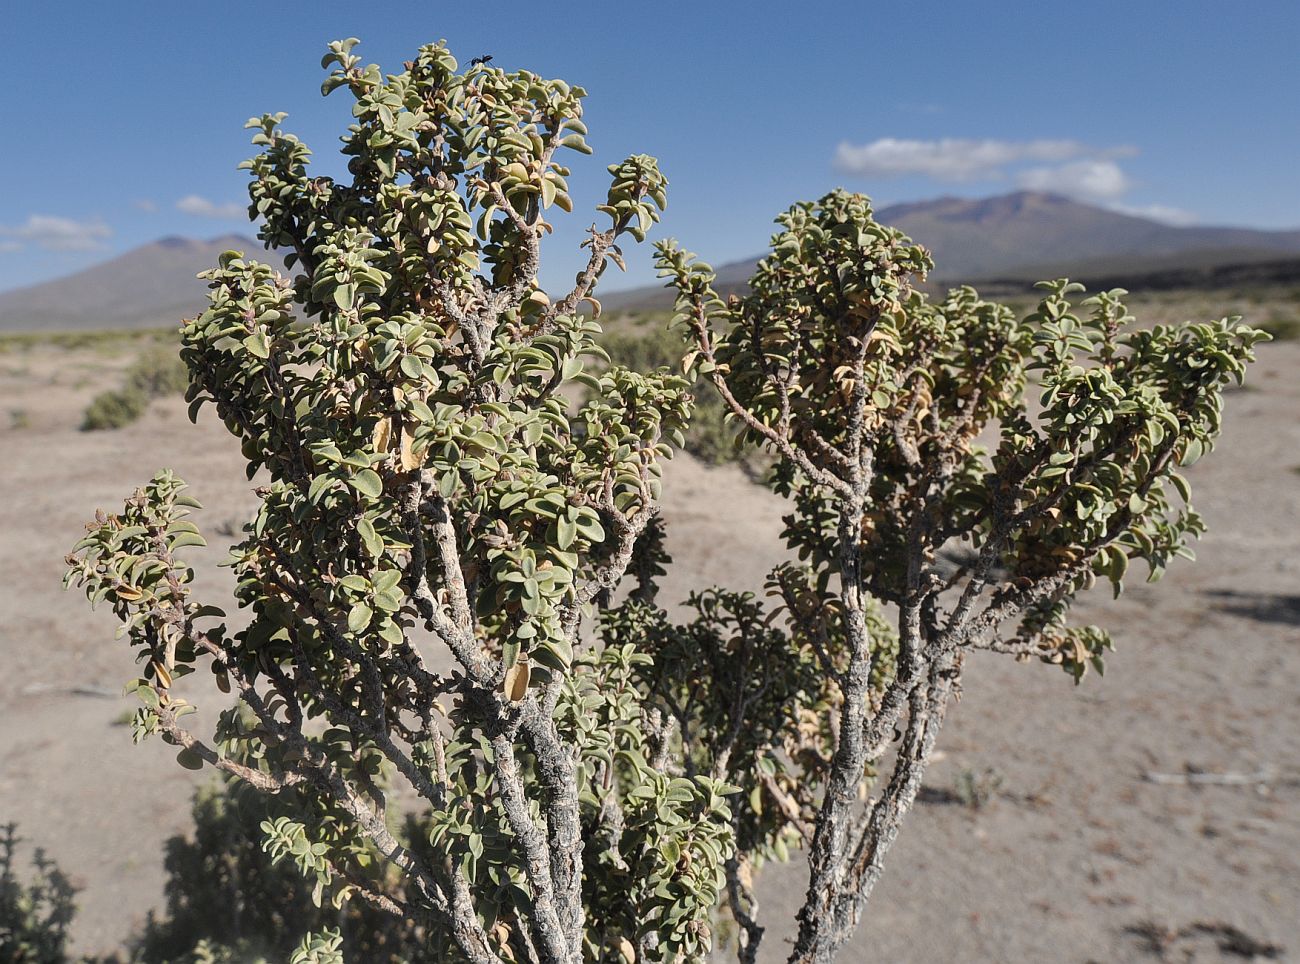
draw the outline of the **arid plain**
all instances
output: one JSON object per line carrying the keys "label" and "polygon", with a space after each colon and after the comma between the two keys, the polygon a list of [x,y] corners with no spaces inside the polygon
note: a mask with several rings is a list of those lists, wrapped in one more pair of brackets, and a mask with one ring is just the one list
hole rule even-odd
{"label": "arid plain", "polygon": [[[1247,389],[1230,393],[1222,445],[1188,473],[1210,529],[1195,564],[1179,563],[1154,587],[1137,580],[1117,603],[1101,590],[1088,599],[1081,615],[1111,628],[1118,642],[1104,679],[1091,675],[1077,688],[1058,669],[980,654],[968,667],[962,696],[941,739],[941,754],[846,961],[1074,961],[1209,960],[1300,955],[1300,453],[1300,342],[1263,345]],[[130,706],[120,687],[135,671],[126,644],[113,641],[113,619],[60,589],[63,557],[96,507],[112,508],[159,467],[173,467],[206,506],[198,520],[215,548],[195,553],[198,594],[220,605],[231,581],[217,563],[254,502],[236,446],[210,413],[191,427],[179,398],[155,402],[142,419],[120,430],[82,433],[80,415],[95,391],[114,386],[133,346],[10,344],[0,354],[0,696],[0,822],[16,821],[27,846],[43,846],[80,887],[75,935],[79,951],[110,951],[162,901],[162,841],[188,827],[191,790],[211,774],[183,771],[160,741],[135,747],[121,719]],[[710,468],[683,456],[670,468],[665,497],[674,565],[662,598],[670,601],[711,582],[752,589],[781,557],[781,502],[733,468]],[[792,910],[806,883],[798,859],[761,873],[762,916],[770,927],[764,960],[783,960]],[[220,696],[200,693],[198,725],[210,720]]]}

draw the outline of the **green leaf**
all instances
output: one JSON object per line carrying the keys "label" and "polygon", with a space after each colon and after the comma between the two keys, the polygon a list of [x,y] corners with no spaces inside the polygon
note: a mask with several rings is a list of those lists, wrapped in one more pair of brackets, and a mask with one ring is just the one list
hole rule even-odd
{"label": "green leaf", "polygon": [[404,635],[400,626],[393,619],[388,619],[383,622],[379,630],[380,637],[386,642],[393,646],[397,646],[401,645],[404,639]]}
{"label": "green leaf", "polygon": [[349,612],[347,621],[348,629],[354,633],[359,633],[368,628],[373,617],[373,612],[370,606],[363,602],[355,603]]}
{"label": "green leaf", "polygon": [[270,347],[269,340],[264,332],[259,331],[249,335],[243,339],[242,343],[247,350],[256,357],[264,359],[268,358],[270,354]]}
{"label": "green leaf", "polygon": [[420,379],[423,373],[423,366],[419,358],[413,355],[407,355],[402,358],[400,365],[401,372],[408,378],[413,380]]}
{"label": "green leaf", "polygon": [[354,284],[342,284],[335,289],[333,297],[335,303],[339,309],[346,310],[352,307],[356,296],[357,286]]}
{"label": "green leaf", "polygon": [[378,559],[383,553],[385,546],[383,539],[379,536],[372,522],[364,517],[357,522],[357,531],[362,540],[363,545],[367,553],[373,558]]}
{"label": "green leaf", "polygon": [[560,671],[567,671],[572,661],[573,655],[571,647],[565,639],[549,639],[529,651],[534,661]]}
{"label": "green leaf", "polygon": [[198,533],[180,532],[170,539],[170,546],[172,550],[188,547],[206,547],[207,543]]}
{"label": "green leaf", "polygon": [[332,484],[335,480],[332,476],[326,475],[321,475],[313,478],[308,490],[308,500],[314,505],[318,503],[326,491]]}
{"label": "green leaf", "polygon": [[348,484],[361,494],[371,499],[376,499],[382,494],[383,488],[382,480],[374,470],[366,468],[360,471],[348,479]]}
{"label": "green leaf", "polygon": [[566,136],[560,142],[560,146],[574,150],[580,153],[590,155],[593,151],[586,143],[581,134],[574,133]]}

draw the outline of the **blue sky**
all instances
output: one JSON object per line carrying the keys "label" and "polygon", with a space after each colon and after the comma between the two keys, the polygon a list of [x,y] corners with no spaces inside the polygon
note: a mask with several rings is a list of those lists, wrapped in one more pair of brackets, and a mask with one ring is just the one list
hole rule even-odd
{"label": "blue sky", "polygon": [[[245,176],[235,166],[251,152],[243,122],[265,111],[287,110],[287,126],[313,146],[321,172],[339,172],[335,139],[349,118],[346,96],[319,97],[319,59],[328,40],[358,35],[363,57],[395,70],[422,42],[445,37],[462,61],[489,52],[506,69],[524,67],[585,86],[594,157],[575,159],[575,214],[562,222],[544,257],[543,281],[556,287],[572,276],[586,209],[603,193],[604,166],[634,152],[655,153],[673,184],[661,236],[671,234],[715,264],[757,253],[768,239],[772,216],[790,203],[841,185],[870,193],[879,204],[951,194],[982,196],[1033,186],[1178,222],[1300,227],[1300,5],[1292,0],[1261,0],[1235,5],[1184,0],[1108,2],[717,2],[601,3],[291,2],[156,2],[12,4],[5,16],[8,95],[0,106],[0,290],[55,277],[168,234],[202,237],[245,231]],[[607,277],[607,289],[652,280],[648,257],[639,256],[626,277]]]}

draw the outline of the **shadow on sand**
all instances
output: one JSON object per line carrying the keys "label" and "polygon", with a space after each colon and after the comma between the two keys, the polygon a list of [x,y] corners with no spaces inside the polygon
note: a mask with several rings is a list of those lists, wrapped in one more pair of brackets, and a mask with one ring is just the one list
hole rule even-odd
{"label": "shadow on sand", "polygon": [[1206,594],[1212,601],[1212,607],[1218,611],[1257,621],[1296,626],[1300,626],[1300,595],[1290,595],[1222,590],[1210,590]]}

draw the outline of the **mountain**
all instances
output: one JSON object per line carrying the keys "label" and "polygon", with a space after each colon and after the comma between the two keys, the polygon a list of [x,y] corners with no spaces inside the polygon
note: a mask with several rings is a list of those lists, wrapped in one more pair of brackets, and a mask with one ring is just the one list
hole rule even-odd
{"label": "mountain", "polygon": [[[1088,282],[1090,278],[1139,278],[1148,274],[1185,271],[1212,272],[1221,266],[1238,266],[1300,257],[1300,231],[1267,231],[1244,228],[1191,226],[1179,227],[1078,202],[1058,195],[1034,192],[1019,192],[985,199],[944,198],[888,206],[876,212],[878,221],[898,228],[930,249],[935,258],[934,287],[987,280],[1016,281],[1068,276]],[[602,300],[606,308],[618,311],[665,309],[672,301],[663,290],[649,287],[609,295]],[[758,258],[724,264],[717,268],[720,289],[737,290],[743,286]]]}
{"label": "mountain", "polygon": [[169,237],[134,249],[101,264],[55,280],[0,293],[0,331],[24,331],[131,328],[178,326],[182,318],[194,315],[204,307],[205,284],[195,277],[199,272],[216,266],[220,253],[233,248],[251,254],[263,251],[260,241],[234,234],[203,240]]}
{"label": "mountain", "polygon": [[933,201],[894,205],[879,212],[880,221],[896,226],[932,250],[936,263],[936,279],[956,281],[997,276],[1036,275],[1043,269],[1065,269],[1080,265],[1109,266],[1112,271],[1127,270],[1149,259],[1213,256],[1238,262],[1275,258],[1285,254],[1300,253],[1300,231],[1266,231],[1231,227],[1175,226],[1082,203],[1054,194],[1022,192],[979,200],[945,197]]}
{"label": "mountain", "polygon": [[[1270,231],[1225,227],[1177,227],[1044,193],[1022,192],[983,199],[944,198],[885,207],[876,213],[879,220],[899,228],[932,250],[937,266],[931,288],[941,288],[964,281],[1017,287],[1028,281],[1065,275],[1097,287],[1117,280],[1134,289],[1173,283],[1210,284],[1227,279],[1295,278],[1300,270],[1300,231]],[[102,264],[61,279],[0,293],[0,331],[92,329],[173,325],[202,309],[204,288],[194,275],[216,264],[220,252],[232,248],[262,254],[261,243],[245,236],[228,235],[204,241],[170,237],[135,249]],[[655,286],[605,294],[600,300],[610,312],[666,309],[673,303],[666,289]],[[720,265],[718,286],[723,292],[742,291],[757,258]]]}

